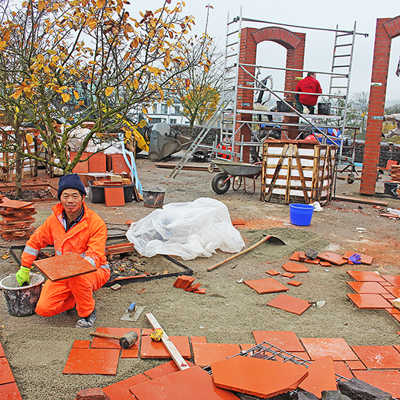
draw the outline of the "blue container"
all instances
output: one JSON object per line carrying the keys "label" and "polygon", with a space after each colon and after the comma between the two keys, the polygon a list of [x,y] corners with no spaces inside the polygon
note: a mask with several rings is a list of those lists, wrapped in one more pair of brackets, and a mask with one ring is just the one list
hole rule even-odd
{"label": "blue container", "polygon": [[309,226],[311,222],[312,217],[314,208],[312,205],[304,204],[300,204],[294,203],[296,204],[290,204],[290,220],[291,224],[299,226]]}

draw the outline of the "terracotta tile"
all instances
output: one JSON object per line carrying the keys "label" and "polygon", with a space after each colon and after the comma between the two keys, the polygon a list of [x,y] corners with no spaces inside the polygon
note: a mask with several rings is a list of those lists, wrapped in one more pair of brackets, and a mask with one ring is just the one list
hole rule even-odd
{"label": "terracotta tile", "polygon": [[385,280],[393,286],[399,286],[400,288],[400,275],[382,275]]}
{"label": "terracotta tile", "polygon": [[305,252],[303,251],[297,251],[292,254],[292,255],[289,259],[292,261],[300,261],[300,262],[305,260],[306,258]]}
{"label": "terracotta tile", "polygon": [[130,389],[131,393],[135,395],[138,400],[185,400],[189,399],[194,400],[237,400],[238,398],[232,393],[215,387],[211,376],[205,371],[197,366],[163,376],[151,381],[137,384]]}
{"label": "terracotta tile", "polygon": [[254,342],[253,344],[239,344],[241,351],[241,352],[245,352],[249,350],[250,349],[255,346]]}
{"label": "terracotta tile", "polygon": [[[166,362],[155,367],[144,372],[144,375],[150,379],[155,379],[162,376],[175,372],[179,371],[179,370],[174,361],[170,360],[172,361]],[[189,362],[190,367],[194,365]]]}
{"label": "terracotta tile", "polygon": [[284,294],[282,294],[277,296],[268,302],[267,305],[273,307],[281,309],[295,314],[300,315],[306,311],[311,305],[308,301],[294,297]]}
{"label": "terracotta tile", "polygon": [[13,383],[9,383],[0,385],[0,399],[5,400],[22,400],[22,398],[15,382],[11,382]]}
{"label": "terracotta tile", "polygon": [[367,282],[351,281],[347,281],[349,282],[345,282],[357,293],[368,294],[387,294],[388,292],[384,287],[377,282]]}
{"label": "terracotta tile", "polygon": [[198,283],[193,285],[185,289],[184,290],[188,292],[195,292],[199,290],[201,285],[202,284]]}
{"label": "terracotta tile", "polygon": [[[148,358],[167,359],[171,358],[163,342],[155,342],[148,336],[142,336],[140,354],[140,358]],[[189,340],[187,336],[169,336],[170,339],[176,347],[181,355],[185,358],[191,358],[191,353],[189,344]]]}
{"label": "terracotta tile", "polygon": [[115,375],[117,371],[120,350],[114,349],[77,349],[75,348],[70,351],[66,364],[63,371],[63,374],[78,374],[83,375],[88,374]]}
{"label": "terracotta tile", "polygon": [[216,362],[211,365],[213,381],[216,386],[225,389],[258,397],[265,398],[276,396],[280,394],[288,392],[291,388],[296,388],[299,383],[303,380],[308,371],[306,367],[294,364],[289,362],[287,363],[250,357],[234,357],[229,359]]}
{"label": "terracotta tile", "polygon": [[314,259],[305,258],[303,262],[306,263],[316,265],[320,264],[320,260],[318,258]]}
{"label": "terracotta tile", "polygon": [[353,279],[357,281],[372,282],[385,282],[385,280],[381,275],[374,271],[347,271],[347,272]]}
{"label": "terracotta tile", "polygon": [[105,203],[106,206],[111,207],[118,207],[123,206],[125,205],[124,190],[123,186],[118,186],[114,187],[104,187]]}
{"label": "terracotta tile", "polygon": [[356,378],[366,382],[386,392],[391,393],[392,397],[396,398],[400,397],[400,371],[353,371]]}
{"label": "terracotta tile", "polygon": [[33,202],[29,202],[16,200],[12,200],[6,197],[3,197],[0,207],[4,207],[16,209],[20,210],[20,209],[33,205]]}
{"label": "terracotta tile", "polygon": [[0,357],[5,357],[5,353],[2,345],[0,342]]}
{"label": "terracotta tile", "polygon": [[387,312],[392,315],[395,314],[400,314],[400,309],[393,307],[391,308],[386,309]]}
{"label": "terracotta tile", "polygon": [[271,293],[278,292],[287,291],[288,289],[287,287],[282,284],[278,281],[272,278],[263,278],[265,279],[252,280],[248,280],[244,281],[245,284],[254,290],[259,294]]}
{"label": "terracotta tile", "polygon": [[194,343],[207,343],[207,341],[206,336],[191,336],[190,338],[190,342],[193,344]]}
{"label": "terracotta tile", "polygon": [[373,261],[373,257],[354,251],[346,251],[342,257],[347,259],[351,257],[351,256],[355,254],[359,254],[361,258],[360,260],[361,264],[371,265]]}
{"label": "terracotta tile", "polygon": [[352,346],[353,351],[357,354],[359,358],[368,369],[381,369],[400,368],[400,355],[393,346]]}
{"label": "terracotta tile", "polygon": [[126,173],[130,174],[130,170],[126,163],[124,158],[122,154],[112,154],[110,155],[111,161],[111,165],[112,171],[116,174]]}
{"label": "terracotta tile", "polygon": [[351,379],[354,377],[350,369],[346,363],[345,361],[334,361],[334,365],[335,373],[341,376],[346,378]]}
{"label": "terracotta tile", "polygon": [[283,263],[282,267],[285,271],[295,273],[304,273],[309,272],[309,269],[305,266],[302,264],[301,264],[294,262],[288,262],[284,264]]}
{"label": "terracotta tile", "polygon": [[303,351],[304,352],[293,352],[293,351],[289,353],[300,358],[304,360],[310,361],[311,359],[307,352]]}
{"label": "terracotta tile", "polygon": [[106,172],[106,154],[102,153],[103,152],[99,152],[94,154],[89,158],[88,163],[88,168],[90,173],[97,172]]}
{"label": "terracotta tile", "polygon": [[304,352],[304,348],[299,339],[295,333],[291,331],[273,331],[254,330],[252,333],[254,337],[257,344],[264,342],[266,342],[288,352]]}
{"label": "terracotta tile", "polygon": [[345,259],[341,256],[333,252],[326,251],[318,254],[318,258],[319,258],[324,261],[330,262],[331,264],[338,265],[343,265],[347,263],[347,260]]}
{"label": "terracotta tile", "polygon": [[110,400],[134,400],[134,396],[130,393],[129,389],[135,385],[141,383],[151,380],[143,374],[139,374],[123,380],[102,388],[105,394],[109,396]]}
{"label": "terracotta tile", "polygon": [[200,289],[196,289],[193,293],[200,294],[206,294],[206,291],[208,291],[204,288],[198,288]]}
{"label": "terracotta tile", "polygon": [[334,363],[332,357],[326,357],[320,358],[312,362],[312,363],[308,368],[308,374],[304,380],[299,384],[299,388],[314,394],[316,397],[321,398],[322,396],[322,391],[337,390],[337,386],[336,382],[335,373]]}
{"label": "terracotta tile", "polygon": [[92,264],[79,255],[74,253],[64,255],[56,256],[34,261],[33,264],[35,266],[49,279],[53,281],[57,281],[71,277],[76,276],[95,271],[96,267],[92,266]]}
{"label": "terracotta tile", "polygon": [[392,314],[392,317],[397,321],[400,323],[400,314]]}
{"label": "terracotta tile", "polygon": [[301,341],[306,349],[312,360],[315,360],[322,357],[329,356],[336,360],[340,361],[341,360],[345,361],[350,360],[358,360],[358,358],[343,338],[300,338]]}
{"label": "terracotta tile", "polygon": [[380,295],[382,296],[382,297],[387,300],[391,300],[395,299],[395,296],[391,295],[393,294],[387,293],[386,294],[384,293]]}
{"label": "terracotta tile", "polygon": [[291,279],[295,277],[295,274],[288,272],[284,272],[286,273],[282,273],[281,276]]}
{"label": "terracotta tile", "polygon": [[194,363],[200,367],[204,367],[209,365],[215,362],[240,353],[240,348],[238,344],[214,343],[193,343]]}
{"label": "terracotta tile", "polygon": [[265,272],[265,273],[270,275],[273,276],[280,275],[280,272],[279,272],[275,270],[268,270],[266,271]]}
{"label": "terracotta tile", "polygon": [[303,282],[292,280],[291,280],[287,282],[287,284],[297,287],[303,284],[301,283]]}
{"label": "terracotta tile", "polygon": [[89,349],[91,344],[90,340],[75,340],[72,345],[72,348]]}
{"label": "terracotta tile", "polygon": [[[84,161],[79,161],[73,169],[72,172],[78,174],[83,173],[81,174],[90,172],[89,171],[89,164],[88,160]],[[80,160],[84,160],[88,157],[89,153],[85,152],[83,152],[81,156]],[[70,159],[71,161],[75,159],[77,152],[70,152]]]}
{"label": "terracotta tile", "polygon": [[331,267],[332,265],[332,264],[326,261],[320,261],[320,265],[324,267]]}
{"label": "terracotta tile", "polygon": [[360,361],[346,361],[346,362],[348,366],[351,370],[363,370],[367,369],[364,364]]}
{"label": "terracotta tile", "polygon": [[386,287],[387,291],[391,294],[397,298],[400,297],[400,287]]}
{"label": "terracotta tile", "polygon": [[391,304],[381,296],[377,294],[356,294],[352,293],[347,295],[352,302],[359,308],[364,309],[377,309],[390,308]]}
{"label": "terracotta tile", "polygon": [[384,287],[393,287],[394,285],[392,283],[388,282],[380,282],[378,283]]}
{"label": "terracotta tile", "polygon": [[10,366],[6,358],[2,357],[1,359],[0,357],[0,385],[7,383],[10,383],[15,381],[14,377],[11,370]]}
{"label": "terracotta tile", "polygon": [[184,289],[192,285],[192,284],[195,280],[196,279],[192,276],[180,275],[182,276],[178,276],[173,286],[177,288],[182,288]]}
{"label": "terracotta tile", "polygon": [[[393,347],[400,353],[400,345],[394,345]],[[397,333],[400,334],[400,332]]]}

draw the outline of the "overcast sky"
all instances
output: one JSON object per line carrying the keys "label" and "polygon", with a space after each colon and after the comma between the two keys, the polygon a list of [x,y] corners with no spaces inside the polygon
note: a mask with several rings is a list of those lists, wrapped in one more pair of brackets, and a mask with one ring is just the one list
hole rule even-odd
{"label": "overcast sky", "polygon": [[[211,4],[215,8],[210,10],[208,29],[209,34],[215,38],[217,46],[223,50],[225,41],[227,14],[229,13],[231,19],[239,14],[242,5],[242,15],[246,17],[281,23],[316,27],[335,28],[337,23],[340,28],[352,30],[355,20],[357,24],[357,31],[370,34],[367,38],[357,36],[354,54],[351,84],[351,93],[355,94],[363,91],[368,92],[370,85],[375,32],[377,18],[391,18],[400,15],[400,0],[383,0],[379,1],[369,0],[336,0],[332,1],[314,0],[288,0],[284,1],[274,0],[186,0],[185,13],[195,16],[196,22],[196,29],[200,31],[204,30],[206,18],[207,4]],[[331,67],[334,38],[334,33],[299,29],[300,28],[287,28],[299,32],[306,32],[305,69],[329,72]],[[400,57],[400,36],[392,41],[390,64],[388,76],[387,103],[400,102],[400,78],[394,74]],[[271,42],[263,42],[259,47],[257,64],[280,67],[284,66],[286,58],[286,51],[283,47]],[[163,0],[132,0],[131,7],[138,9],[153,9],[163,4]],[[274,73],[274,89],[281,89],[282,79],[279,73]],[[324,92],[328,91],[328,80],[322,76],[319,76]],[[253,24],[254,27],[259,28],[267,25]],[[172,4],[178,1],[172,0]]]}

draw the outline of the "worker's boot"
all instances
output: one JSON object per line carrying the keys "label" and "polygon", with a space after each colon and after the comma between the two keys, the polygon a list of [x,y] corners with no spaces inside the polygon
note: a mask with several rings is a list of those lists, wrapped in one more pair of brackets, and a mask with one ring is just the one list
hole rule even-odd
{"label": "worker's boot", "polygon": [[76,326],[76,327],[83,328],[88,328],[93,327],[94,324],[96,320],[96,310],[94,309],[90,315],[86,317],[81,318],[77,321]]}

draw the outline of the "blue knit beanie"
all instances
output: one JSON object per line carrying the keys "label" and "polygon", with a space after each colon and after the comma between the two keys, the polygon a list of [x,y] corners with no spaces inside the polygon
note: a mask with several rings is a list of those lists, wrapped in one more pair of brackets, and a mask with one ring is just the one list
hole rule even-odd
{"label": "blue knit beanie", "polygon": [[80,178],[77,174],[69,174],[71,175],[66,175],[62,176],[59,180],[58,194],[58,198],[59,200],[62,193],[65,189],[75,189],[79,191],[82,195],[86,195],[86,191],[84,186]]}

